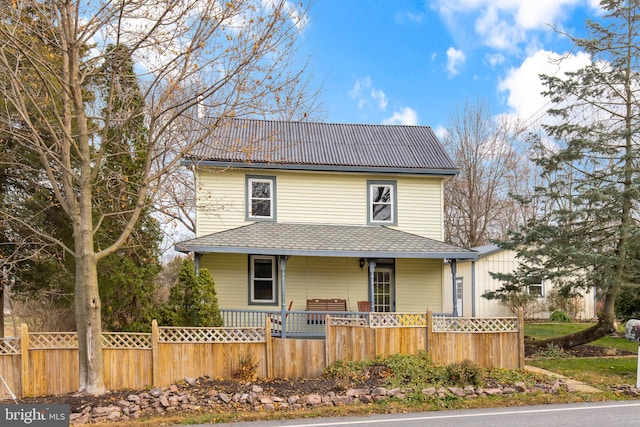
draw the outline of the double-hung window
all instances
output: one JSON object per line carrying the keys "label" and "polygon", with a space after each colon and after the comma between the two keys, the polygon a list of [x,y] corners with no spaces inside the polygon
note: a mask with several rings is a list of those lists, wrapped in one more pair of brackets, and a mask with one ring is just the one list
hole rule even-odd
{"label": "double-hung window", "polygon": [[254,255],[249,257],[250,264],[249,273],[249,287],[249,304],[277,304],[276,292],[277,262],[275,256],[262,256]]}
{"label": "double-hung window", "polygon": [[246,216],[248,220],[276,220],[276,205],[275,201],[276,187],[276,181],[275,177],[263,176],[246,176],[246,192],[247,196],[246,209]]}
{"label": "double-hung window", "polygon": [[539,283],[533,283],[528,285],[527,288],[527,293],[530,295],[540,297],[544,297],[544,281],[541,279]]}
{"label": "double-hung window", "polygon": [[396,181],[368,181],[368,224],[397,225],[397,206]]}

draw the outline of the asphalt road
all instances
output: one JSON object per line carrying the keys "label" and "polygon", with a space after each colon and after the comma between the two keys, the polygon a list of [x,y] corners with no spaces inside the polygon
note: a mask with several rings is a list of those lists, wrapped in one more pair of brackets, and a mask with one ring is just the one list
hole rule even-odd
{"label": "asphalt road", "polygon": [[[592,427],[640,427],[640,401],[616,401],[579,404],[547,405],[536,406],[443,411],[404,414],[376,415],[365,417],[344,417],[278,421],[266,421],[223,424],[216,424],[216,427],[224,426],[233,427],[273,427],[277,426],[298,427],[325,427],[338,426],[355,427],[359,426],[374,427],[453,427],[470,426],[477,427],[484,426],[489,427],[504,426],[531,427],[535,426]],[[194,427],[206,427],[203,425]]]}

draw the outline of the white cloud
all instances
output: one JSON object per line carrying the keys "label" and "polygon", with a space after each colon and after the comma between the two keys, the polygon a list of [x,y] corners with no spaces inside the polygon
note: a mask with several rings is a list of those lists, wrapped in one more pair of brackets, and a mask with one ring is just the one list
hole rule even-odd
{"label": "white cloud", "polygon": [[486,54],[485,57],[486,61],[492,66],[495,66],[501,64],[505,61],[505,59],[504,55],[497,53],[499,54]]}
{"label": "white cloud", "polygon": [[507,103],[515,115],[524,120],[529,124],[544,115],[549,106],[549,100],[542,95],[544,87],[539,77],[542,74],[556,76],[561,76],[568,71],[574,71],[589,64],[591,59],[588,54],[581,52],[574,55],[570,53],[564,57],[557,53],[544,50],[538,50],[525,59],[518,68],[511,68],[507,73],[506,77],[500,81],[498,86],[499,92],[507,92]]}
{"label": "white cloud", "polygon": [[434,127],[434,132],[436,135],[440,140],[444,140],[448,135],[448,133],[447,129],[443,126],[440,125],[435,128]]}
{"label": "white cloud", "polygon": [[362,78],[357,78],[354,85],[348,93],[348,96],[353,99],[358,101],[358,109],[362,109],[372,102],[380,111],[385,111],[388,104],[388,100],[384,91],[380,89],[375,88],[370,77],[368,76]]}
{"label": "white cloud", "polygon": [[[475,37],[479,37],[482,44],[496,49],[505,50],[515,49],[519,43],[532,41],[529,31],[550,31],[548,24],[561,22],[563,17],[571,13],[571,8],[584,3],[584,0],[434,0],[434,4],[453,35],[458,34],[466,28],[474,28]],[[595,9],[595,0],[589,0],[588,6]]]}
{"label": "white cloud", "polygon": [[419,23],[424,19],[424,14],[420,13],[404,12],[396,15],[395,19],[396,21],[401,23],[405,21],[405,19],[412,22]]}
{"label": "white cloud", "polygon": [[382,124],[387,125],[418,125],[418,117],[416,112],[412,109],[406,106],[402,111],[394,112],[392,116],[387,119],[383,120]]}
{"label": "white cloud", "polygon": [[357,78],[355,83],[351,90],[348,92],[348,96],[351,98],[355,99],[359,97],[360,97],[363,88],[369,88],[371,85],[371,81],[369,77],[368,76],[362,79],[358,78]]}
{"label": "white cloud", "polygon": [[379,108],[383,111],[385,111],[388,104],[388,101],[385,94],[383,90],[379,90],[373,89],[371,91],[371,97],[378,102],[377,103],[377,104]]}
{"label": "white cloud", "polygon": [[453,47],[449,47],[447,51],[447,69],[450,77],[458,74],[461,66],[465,63],[466,57],[463,51],[456,49]]}

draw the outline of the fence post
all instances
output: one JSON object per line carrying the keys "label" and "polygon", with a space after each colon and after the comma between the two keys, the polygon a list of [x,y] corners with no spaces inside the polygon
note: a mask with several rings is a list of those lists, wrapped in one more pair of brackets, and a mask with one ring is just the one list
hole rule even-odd
{"label": "fence post", "polygon": [[518,363],[519,365],[518,369],[524,369],[525,365],[525,358],[524,335],[524,319],[523,308],[519,306],[518,313],[518,336],[519,358]]}
{"label": "fence post", "polygon": [[26,397],[31,396],[32,392],[31,387],[31,381],[29,365],[29,335],[28,328],[27,324],[23,323],[21,325],[21,338],[20,342],[21,348],[21,390],[20,397]]}
{"label": "fence post", "polygon": [[265,331],[266,353],[266,365],[267,363],[266,369],[268,378],[273,378],[273,346],[271,332],[271,318],[267,315],[265,323]]}
{"label": "fence post", "polygon": [[330,366],[331,362],[332,347],[332,343],[335,339],[331,334],[330,316],[328,313],[325,317],[325,327],[324,325],[325,331],[325,369]]}
{"label": "fence post", "polygon": [[152,386],[155,387],[159,386],[159,369],[160,371],[159,362],[159,348],[158,350],[159,334],[157,319],[153,319],[152,322],[151,345],[152,357],[151,369],[152,371]]}
{"label": "fence post", "polygon": [[[427,319],[426,317],[427,323],[427,340],[426,347],[427,345],[426,351],[431,354],[431,349],[433,334],[433,315],[431,310],[427,308]],[[431,355],[432,361],[433,359],[433,355]]]}

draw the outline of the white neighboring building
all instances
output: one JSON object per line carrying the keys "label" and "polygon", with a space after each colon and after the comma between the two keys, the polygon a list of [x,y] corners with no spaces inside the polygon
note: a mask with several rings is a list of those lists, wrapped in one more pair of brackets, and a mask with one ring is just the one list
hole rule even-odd
{"label": "white neighboring building", "polygon": [[[482,297],[486,292],[498,290],[502,285],[498,280],[493,278],[490,273],[508,273],[514,271],[519,265],[515,251],[502,249],[495,245],[486,245],[471,248],[479,253],[478,261],[458,262],[456,267],[457,311],[458,315],[466,317],[494,317],[513,316],[509,309],[498,300],[490,300]],[[581,320],[590,320],[596,318],[596,297],[595,288],[587,293],[583,293],[582,303],[583,307],[579,312],[577,317]],[[540,303],[545,303],[547,295],[553,288],[553,284],[545,281],[541,284],[530,286],[529,292],[539,295]],[[541,312],[534,316],[540,318],[546,318],[551,314],[547,312]],[[448,312],[453,312],[450,302],[444,309]]]}

